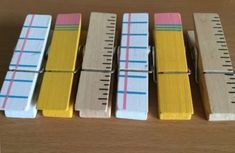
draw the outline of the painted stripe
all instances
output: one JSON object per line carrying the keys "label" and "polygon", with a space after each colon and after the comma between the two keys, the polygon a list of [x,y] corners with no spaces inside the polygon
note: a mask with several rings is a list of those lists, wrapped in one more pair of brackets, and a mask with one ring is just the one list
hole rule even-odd
{"label": "painted stripe", "polygon": [[127,22],[129,21],[125,21],[121,23],[126,24],[147,24],[149,22],[145,21],[135,21]]}
{"label": "painted stripe", "polygon": [[[13,83],[13,81],[10,81],[6,94],[5,98],[4,99],[3,103],[1,107],[4,109],[8,100],[8,98],[9,98]],[[19,65],[22,55],[22,52],[21,52],[18,57],[17,61],[15,65],[17,67],[14,69],[17,69]],[[24,39],[24,41],[20,50],[23,51],[27,42],[27,40],[28,39]],[[30,20],[29,26],[32,26],[35,15],[32,15],[31,19]],[[26,34],[25,38],[26,37],[27,38],[29,36],[30,30],[32,28],[28,28]],[[11,80],[14,80],[15,78],[16,71],[15,70],[12,74]]]}
{"label": "painted stripe", "polygon": [[146,95],[146,92],[142,92],[134,91],[118,91],[118,93],[122,94],[126,95],[124,94],[129,94],[142,95]]}
{"label": "painted stripe", "polygon": [[8,97],[9,98],[13,98],[26,99],[29,97],[27,96],[22,96],[8,95],[0,95],[0,98],[4,98]]}
{"label": "painted stripe", "polygon": [[19,82],[32,83],[34,81],[32,80],[26,80],[14,79],[15,80],[8,79],[3,80],[6,81],[10,81]]}
{"label": "painted stripe", "polygon": [[31,40],[41,40],[42,41],[46,39],[42,38],[31,38],[23,37],[18,38],[21,40],[26,40],[24,39]]}
{"label": "painted stripe", "polygon": [[121,48],[125,48],[126,50],[126,48],[133,49],[147,49],[147,47],[141,46],[121,46]]}
{"label": "painted stripe", "polygon": [[23,64],[10,64],[10,66],[21,67],[37,67],[37,65],[33,65]]}
{"label": "painted stripe", "polygon": [[121,60],[119,61],[121,62],[132,63],[147,63],[147,61],[137,60],[129,60],[127,61],[129,62],[125,62],[128,60]]}
{"label": "painted stripe", "polygon": [[39,28],[46,29],[49,27],[45,26],[30,26],[24,25],[23,28],[37,28],[41,29]]}
{"label": "painted stripe", "polygon": [[[132,75],[128,75],[128,78],[142,78],[140,79],[144,78],[148,78],[146,76],[142,76]],[[119,77],[125,77],[125,75],[119,75]]]}
{"label": "painted stripe", "polygon": [[138,33],[140,34],[136,33],[132,33],[128,34],[126,33],[122,33],[123,36],[129,36],[127,35],[132,36],[148,36],[148,34],[144,33]]}
{"label": "painted stripe", "polygon": [[155,20],[155,24],[181,24],[181,17],[179,13],[158,13],[154,15]]}
{"label": "painted stripe", "polygon": [[157,28],[176,28],[181,29],[183,27],[181,26],[154,26]]}
{"label": "painted stripe", "polygon": [[57,17],[56,21],[56,25],[65,25],[72,24],[70,25],[78,24],[80,23],[80,19],[81,15],[80,13],[75,13],[73,14],[59,14]]}
{"label": "painted stripe", "polygon": [[27,50],[22,51],[18,50],[13,51],[17,53],[23,52],[21,53],[31,53],[40,54],[42,52],[40,51],[27,51],[29,50],[25,51]]}
{"label": "painted stripe", "polygon": [[[124,86],[123,102],[123,110],[126,110],[126,105],[127,95],[126,93],[127,89],[128,77],[128,73],[129,72],[125,71]],[[128,35],[127,38],[126,47],[127,45],[126,50],[126,61],[130,60],[129,59],[129,53],[130,39],[130,35]],[[131,24],[129,23],[128,24],[127,34],[130,34]],[[128,22],[130,22],[131,22],[131,13],[129,13],[128,16]],[[126,62],[125,65],[125,69],[128,69],[128,62]]]}
{"label": "painted stripe", "polygon": [[156,27],[156,29],[182,29],[182,27]]}
{"label": "painted stripe", "polygon": [[183,30],[181,29],[156,29],[156,31],[175,31],[178,32]]}
{"label": "painted stripe", "polygon": [[78,28],[55,28],[54,31],[78,31]]}
{"label": "painted stripe", "polygon": [[79,24],[65,24],[61,25],[56,25],[55,28],[72,28],[70,27],[75,28],[75,27],[78,28],[79,26]]}
{"label": "painted stripe", "polygon": [[163,27],[161,26],[166,27],[173,27],[171,26],[176,27],[182,27],[182,24],[156,24],[156,26],[158,26]]}
{"label": "painted stripe", "polygon": [[176,29],[180,29],[181,30],[183,28],[179,27],[180,28],[176,27],[177,28],[173,27],[156,27],[156,29],[172,29],[172,30]]}

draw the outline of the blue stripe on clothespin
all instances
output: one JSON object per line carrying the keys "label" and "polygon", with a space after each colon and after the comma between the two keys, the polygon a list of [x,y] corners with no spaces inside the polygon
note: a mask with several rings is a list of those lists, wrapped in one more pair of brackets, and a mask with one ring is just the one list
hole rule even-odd
{"label": "blue stripe on clothespin", "polygon": [[129,21],[125,21],[121,23],[126,24],[147,24],[149,22],[145,21],[135,21],[127,22]]}
{"label": "blue stripe on clothespin", "polygon": [[27,53],[40,54],[42,52],[40,51],[32,51],[26,50],[28,51],[24,50],[20,51],[22,50],[15,50],[14,52],[18,53],[22,52],[23,53]]}
{"label": "blue stripe on clothespin", "polygon": [[148,36],[148,34],[144,33],[129,33],[131,34],[126,33],[122,33],[123,36],[128,36],[126,35],[135,36]]}
{"label": "blue stripe on clothespin", "polygon": [[5,95],[0,95],[0,98],[6,98],[4,97],[13,98],[26,99],[29,97],[27,96],[22,96],[8,95],[9,96]]}
{"label": "blue stripe on clothespin", "polygon": [[40,28],[45,29],[49,27],[45,26],[29,26],[25,25],[22,27],[27,28]]}
{"label": "blue stripe on clothespin", "polygon": [[38,40],[42,41],[46,39],[42,38],[29,38],[21,37],[18,39],[23,40],[25,39],[30,40]]}
{"label": "blue stripe on clothespin", "polygon": [[129,47],[125,46],[121,46],[121,48],[125,48],[134,49],[147,49],[147,47],[143,46],[127,46]]}
{"label": "blue stripe on clothespin", "polygon": [[28,80],[14,79],[15,80],[10,79],[6,79],[3,81],[10,81],[19,82],[32,83],[34,81],[32,80]]}
{"label": "blue stripe on clothespin", "polygon": [[[146,76],[142,76],[132,75],[127,75],[128,78],[148,78]],[[119,75],[119,77],[125,77],[125,75]]]}
{"label": "blue stripe on clothespin", "polygon": [[[23,64],[19,64],[16,66],[21,67],[37,67],[37,65],[29,65]],[[17,65],[15,64],[10,64],[10,66],[15,66]]]}
{"label": "blue stripe on clothespin", "polygon": [[[147,63],[147,61],[135,60],[128,60],[128,63]],[[126,62],[126,60],[120,60],[120,62]]]}
{"label": "blue stripe on clothespin", "polygon": [[[134,91],[126,91],[125,93],[130,94],[144,95],[146,94],[146,92],[142,92]],[[118,91],[118,93],[120,93],[124,94],[124,92],[125,91]]]}

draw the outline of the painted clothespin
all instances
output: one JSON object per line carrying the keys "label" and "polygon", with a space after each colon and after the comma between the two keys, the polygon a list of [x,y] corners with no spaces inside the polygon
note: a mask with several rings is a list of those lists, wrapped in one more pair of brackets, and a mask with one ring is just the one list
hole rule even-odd
{"label": "painted clothespin", "polygon": [[146,120],[148,112],[148,72],[149,66],[148,62],[149,46],[149,33],[148,28],[149,24],[148,13],[125,13],[123,16],[122,28],[122,32],[120,52],[119,60],[118,83],[117,97],[116,116],[117,118],[121,118],[141,120]]}
{"label": "painted clothespin", "polygon": [[191,115],[193,114],[193,109],[191,93],[189,80],[188,73],[189,73],[187,65],[186,55],[184,43],[182,23],[181,22],[181,17],[179,13],[156,13],[155,16],[155,33],[154,31],[156,50],[156,68],[158,87],[159,118],[165,120],[184,120],[191,119]]}
{"label": "painted clothespin", "polygon": [[77,77],[74,77],[76,71],[77,65],[77,61],[79,41],[81,28],[81,14],[77,13],[72,14],[60,14],[57,16],[56,23],[49,52],[48,59],[46,66],[45,72],[43,78],[39,96],[37,106],[38,109],[42,110],[43,115],[47,117],[60,117],[71,118],[73,114],[73,100],[75,96],[73,89],[73,85]]}
{"label": "painted clothespin", "polygon": [[87,39],[86,42],[81,73],[79,83],[76,100],[75,109],[80,111],[80,117],[95,118],[109,118],[111,114],[112,89],[113,69],[114,44],[115,42],[116,16],[116,14],[106,13],[102,13],[92,12],[90,16],[90,20]]}
{"label": "painted clothespin", "polygon": [[215,13],[194,13],[195,33],[196,37],[194,37],[194,33],[190,33],[191,42],[195,42],[192,40],[195,39],[196,43],[195,48],[198,52],[198,57],[196,65],[196,71],[198,67],[198,77],[200,89],[205,111],[207,116],[208,120],[212,121],[229,120],[235,120],[235,77],[232,65],[223,30],[219,15]]}
{"label": "painted clothespin", "polygon": [[6,75],[0,94],[0,110],[4,110],[7,117],[22,118],[35,118],[37,113],[36,105],[35,100],[37,96],[36,87],[37,82],[41,67],[46,46],[51,24],[51,15],[47,15],[29,14],[26,18],[19,38],[13,54],[11,62],[9,66],[9,70]]}

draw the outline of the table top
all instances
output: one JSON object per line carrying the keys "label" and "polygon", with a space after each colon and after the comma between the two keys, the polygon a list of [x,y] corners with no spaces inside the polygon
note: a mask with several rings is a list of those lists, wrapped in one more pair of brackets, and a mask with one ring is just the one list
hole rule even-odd
{"label": "table top", "polygon": [[[157,96],[156,85],[150,80],[150,96],[149,117],[147,121],[136,121],[132,120],[116,119],[112,113],[112,119],[85,119],[79,118],[77,111],[72,119],[52,118],[44,118],[39,113],[36,119],[11,119],[4,117],[3,111],[0,114],[0,152],[6,153],[10,152],[31,153],[47,152],[52,153],[65,152],[100,153],[120,152],[135,153],[145,152],[149,153],[153,152],[170,153],[174,152],[178,153],[183,152],[190,153],[197,152],[218,153],[222,152],[231,153],[235,152],[235,122],[209,122],[206,120],[198,87],[194,82],[192,74],[191,77],[191,86],[195,113],[190,121],[162,121],[158,119],[157,112]],[[234,67],[235,55],[235,32],[234,28],[235,22],[235,1],[229,0],[216,0],[212,1],[198,0],[167,0],[163,1],[157,0],[128,0],[124,1],[112,0],[107,1],[103,0],[59,0],[36,1],[30,0],[0,0],[0,7],[0,85],[1,85],[8,67],[12,54],[14,48],[26,14],[33,13],[52,14],[54,22],[56,14],[68,12],[79,12],[83,14],[82,28],[87,31],[90,11],[111,12],[118,14],[118,30],[120,33],[122,14],[125,12],[150,12],[150,37],[152,43],[153,15],[154,12],[177,12],[181,13],[183,22],[184,30],[193,29],[193,23],[192,12],[216,12],[220,14],[221,19],[224,29],[227,42]],[[115,112],[113,107],[112,112]]]}

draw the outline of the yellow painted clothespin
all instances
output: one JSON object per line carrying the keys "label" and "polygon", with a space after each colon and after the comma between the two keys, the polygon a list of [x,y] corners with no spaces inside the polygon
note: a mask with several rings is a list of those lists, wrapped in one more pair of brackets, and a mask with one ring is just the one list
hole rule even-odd
{"label": "yellow painted clothespin", "polygon": [[193,42],[192,39],[195,38],[196,44],[196,49],[198,52],[198,65],[196,62],[196,69],[198,66],[198,74],[200,90],[205,110],[208,120],[212,121],[231,120],[235,120],[235,77],[224,34],[222,26],[219,15],[215,13],[195,13],[194,16],[195,29],[195,33],[196,37],[194,37],[193,33],[189,33],[191,40],[190,42]]}
{"label": "yellow painted clothespin", "polygon": [[193,108],[192,101],[191,92],[188,74],[189,73],[187,64],[185,48],[184,44],[183,31],[180,14],[178,13],[156,13],[155,16],[155,31],[154,33],[156,49],[156,71],[158,87],[159,118],[165,120],[186,120],[191,119],[191,115],[193,114]]}
{"label": "yellow painted clothespin", "polygon": [[75,14],[60,14],[57,16],[56,23],[51,44],[45,71],[42,82],[40,93],[38,100],[37,107],[38,109],[42,110],[43,115],[49,117],[72,117],[73,113],[73,103],[74,98],[73,83],[76,78],[74,78],[74,72],[76,71],[76,67],[79,42],[81,27],[81,14],[77,13]]}

